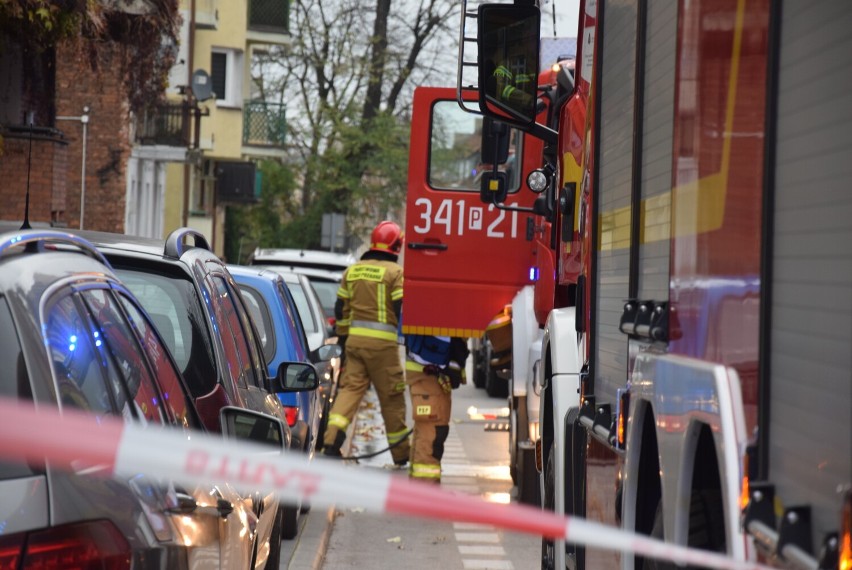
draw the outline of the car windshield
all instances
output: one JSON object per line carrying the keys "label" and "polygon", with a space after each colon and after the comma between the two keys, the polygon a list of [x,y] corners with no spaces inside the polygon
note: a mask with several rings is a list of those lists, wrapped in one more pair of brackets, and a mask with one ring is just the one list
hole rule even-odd
{"label": "car windshield", "polygon": [[288,281],[287,285],[294,299],[298,311],[307,334],[319,331],[318,325],[315,320],[308,301],[306,292],[301,282],[292,282]]}
{"label": "car windshield", "polygon": [[114,262],[118,276],[141,303],[173,355],[192,393],[195,398],[208,394],[215,388],[217,378],[213,347],[201,308],[202,304],[191,282],[185,278],[174,274],[169,275],[120,266]]}
{"label": "car windshield", "polygon": [[320,300],[325,316],[329,318],[334,317],[334,308],[337,297],[337,291],[339,287],[338,283],[333,281],[310,278],[311,284],[315,290]]}

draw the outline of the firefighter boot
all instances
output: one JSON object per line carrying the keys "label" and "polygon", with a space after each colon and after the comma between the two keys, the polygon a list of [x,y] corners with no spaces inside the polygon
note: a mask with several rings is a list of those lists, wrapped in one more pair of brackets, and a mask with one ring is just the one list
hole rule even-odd
{"label": "firefighter boot", "polygon": [[335,436],[334,442],[330,445],[325,445],[322,452],[325,456],[336,457],[342,457],[341,448],[346,438],[346,433],[342,431],[338,431]]}

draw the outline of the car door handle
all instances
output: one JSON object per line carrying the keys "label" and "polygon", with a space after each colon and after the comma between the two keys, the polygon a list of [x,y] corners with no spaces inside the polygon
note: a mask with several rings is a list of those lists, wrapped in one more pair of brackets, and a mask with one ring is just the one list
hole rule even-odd
{"label": "car door handle", "polygon": [[448,250],[448,244],[438,243],[414,243],[410,242],[407,244],[409,249],[416,250],[427,250],[431,249],[438,250]]}

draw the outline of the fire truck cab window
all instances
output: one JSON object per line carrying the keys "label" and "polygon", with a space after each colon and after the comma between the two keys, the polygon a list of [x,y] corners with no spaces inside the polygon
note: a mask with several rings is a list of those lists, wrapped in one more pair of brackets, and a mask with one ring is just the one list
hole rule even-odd
{"label": "fire truck cab window", "polygon": [[[481,179],[483,172],[490,171],[493,166],[482,162],[482,140],[483,118],[463,111],[455,100],[436,101],[432,114],[429,161],[429,185],[436,190],[446,190],[479,192]],[[520,187],[521,175],[520,160],[522,155],[521,134],[517,129],[510,129],[508,158],[505,163],[498,165],[498,170],[508,175],[508,193],[517,192]]]}

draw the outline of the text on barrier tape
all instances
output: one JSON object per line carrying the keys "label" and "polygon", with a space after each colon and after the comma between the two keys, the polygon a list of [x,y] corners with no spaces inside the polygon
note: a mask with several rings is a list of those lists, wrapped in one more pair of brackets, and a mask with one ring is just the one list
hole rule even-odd
{"label": "text on barrier tape", "polygon": [[119,418],[99,418],[76,411],[38,410],[26,403],[0,398],[0,458],[41,463],[47,458],[53,466],[76,472],[93,473],[125,479],[143,473],[152,478],[190,485],[229,484],[242,491],[273,490],[284,500],[308,500],[318,506],[360,507],[376,512],[491,525],[495,527],[562,540],[590,547],[636,553],[641,556],[712,568],[736,570],[770,570],[753,562],[735,560],[720,554],[679,546],[579,518],[561,516],[526,505],[490,503],[478,497],[447,491],[433,484],[411,481],[405,476],[343,465],[332,459],[316,458],[310,461],[301,453],[270,454],[268,446],[242,441],[225,441],[219,436],[122,422]]}

